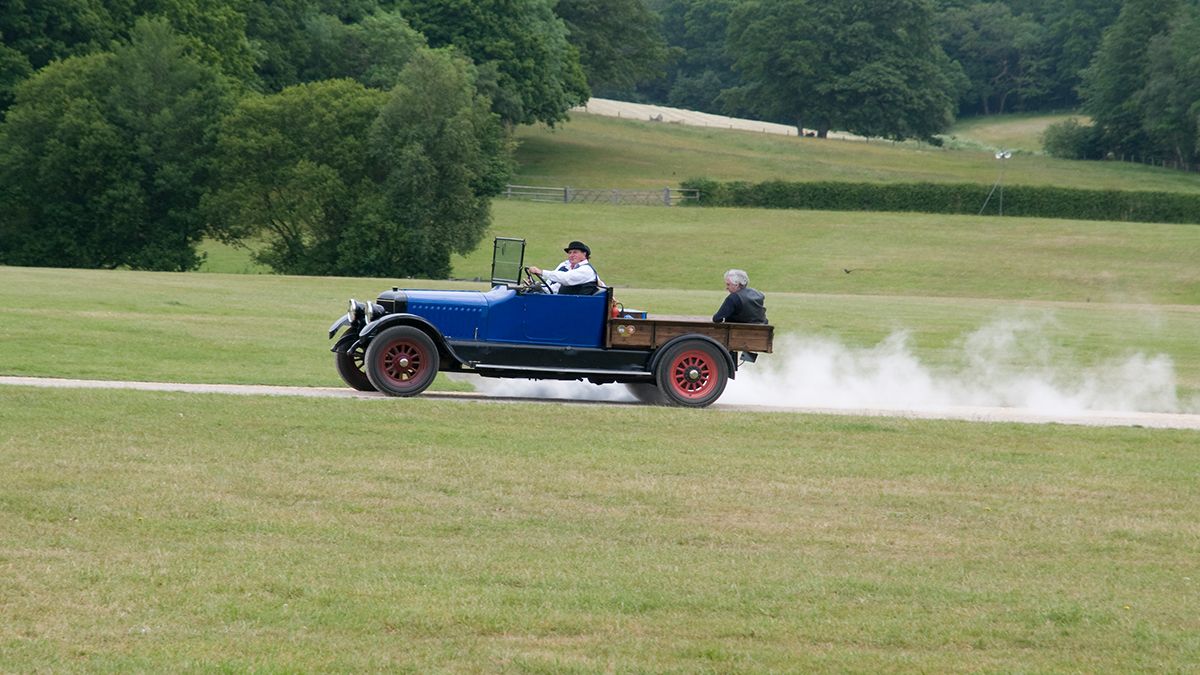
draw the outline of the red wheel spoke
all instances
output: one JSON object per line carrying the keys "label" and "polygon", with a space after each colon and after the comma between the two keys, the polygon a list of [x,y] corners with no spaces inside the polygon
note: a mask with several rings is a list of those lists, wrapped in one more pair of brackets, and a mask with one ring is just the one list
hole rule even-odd
{"label": "red wheel spoke", "polygon": [[715,365],[710,356],[702,351],[694,350],[682,353],[675,359],[671,369],[671,383],[678,394],[690,398],[694,398],[706,395],[713,382]]}
{"label": "red wheel spoke", "polygon": [[382,355],[382,369],[391,380],[405,384],[418,377],[422,370],[425,360],[425,353],[418,344],[404,342],[398,342],[389,346]]}

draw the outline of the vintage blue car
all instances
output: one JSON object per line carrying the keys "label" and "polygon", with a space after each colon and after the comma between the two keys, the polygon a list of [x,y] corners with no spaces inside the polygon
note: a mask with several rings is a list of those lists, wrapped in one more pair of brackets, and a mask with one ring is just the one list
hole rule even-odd
{"label": "vintage blue car", "polygon": [[739,366],[738,353],[771,352],[774,331],[770,325],[714,323],[708,320],[626,313],[614,302],[611,288],[601,288],[595,295],[559,295],[523,265],[525,241],[521,239],[497,238],[494,243],[491,291],[392,289],[382,292],[374,302],[350,301],[349,311],[330,326],[330,339],[346,328],[332,347],[338,372],[347,385],[362,391],[378,391],[391,396],[413,396],[427,389],[438,371],[475,373],[484,377],[579,380],[595,383],[625,383],[641,401],[695,407],[707,406],[718,399]]}

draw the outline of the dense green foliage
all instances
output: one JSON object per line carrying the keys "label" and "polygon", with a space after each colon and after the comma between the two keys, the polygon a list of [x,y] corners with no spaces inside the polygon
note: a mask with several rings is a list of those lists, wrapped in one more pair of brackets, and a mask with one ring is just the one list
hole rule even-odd
{"label": "dense green foliage", "polygon": [[642,0],[558,0],[554,12],[562,19],[568,30],[568,39],[579,51],[581,63],[589,85],[597,96],[626,97],[635,85],[661,75],[667,52],[665,41],[660,32],[658,16],[650,11]]}
{"label": "dense green foliage", "polygon": [[448,276],[450,252],[466,253],[477,243],[488,223],[487,197],[500,191],[508,175],[506,140],[498,122],[488,110],[489,101],[476,93],[467,64],[449,53],[421,49],[397,77],[398,85],[387,94],[344,79],[294,86],[274,95],[246,97],[226,120],[221,137],[222,188],[211,196],[207,208],[227,240],[261,236],[267,244],[259,259],[277,271],[308,275]]}
{"label": "dense green foliage", "polygon": [[119,45],[112,52],[73,57],[50,64],[17,88],[17,100],[0,132],[0,262],[11,264],[84,267],[187,270],[199,263],[193,247],[208,231],[197,207],[210,184],[218,121],[230,104],[221,74],[195,57],[188,45],[162,19],[138,22],[130,43]]}
{"label": "dense green foliage", "polygon": [[1108,154],[1149,157],[1189,165],[1200,160],[1200,55],[1196,48],[1200,41],[1200,5],[1191,0],[1152,1],[1127,0],[1116,23],[1105,34],[1103,44],[1084,76],[1085,109],[1093,118],[1101,151]]}
{"label": "dense green foliage", "polygon": [[[1048,110],[1077,106],[1081,72],[1090,62],[1105,29],[1115,20],[1122,0],[932,0],[932,11],[921,30],[933,30],[928,40],[941,47],[961,69],[951,72],[943,93],[954,98],[960,115],[987,114],[1012,110]],[[816,12],[807,9],[807,0],[780,2],[773,0],[649,0],[649,4],[661,14],[664,37],[675,54],[663,78],[640,85],[637,93],[646,99],[712,112],[743,115],[745,99],[726,93],[753,83],[754,77],[732,70],[739,30],[730,31],[729,19],[735,7],[746,13],[790,11],[796,14],[793,27],[859,11],[867,23],[888,23],[895,3],[857,3],[844,0],[819,4]],[[766,25],[758,49],[777,53],[781,65],[802,55],[804,50],[768,38],[784,27]],[[863,40],[869,36],[848,24],[829,23],[823,28],[830,37],[843,30]],[[886,53],[838,53],[838,58],[888,61],[892,55]],[[785,116],[773,118],[774,122],[795,123]],[[825,48],[821,43],[806,46],[810,51]]]}
{"label": "dense green foliage", "polygon": [[1013,185],[996,189],[983,184],[804,182],[769,181],[760,183],[714,181],[694,178],[683,182],[685,188],[699,190],[702,196],[698,204],[710,206],[865,211],[883,211],[955,214],[1001,214],[1010,216],[1088,220],[1176,223],[1200,223],[1200,195],[1140,191],[1094,190],[1045,186]]}
{"label": "dense green foliage", "polygon": [[554,13],[552,0],[398,0],[400,11],[415,28],[425,35],[431,46],[456,46],[479,66],[480,88],[492,98],[493,108],[505,122],[513,124],[554,123],[564,119],[569,108],[587,101],[589,91],[576,48],[567,41],[567,29]]}
{"label": "dense green foliage", "polygon": [[[277,271],[350,274],[446,275],[449,255],[474,247],[489,218],[486,198],[500,189],[511,168],[511,142],[502,123],[558,122],[589,94],[576,50],[549,0],[464,0],[458,3],[297,0],[249,4],[238,0],[136,0],[121,5],[75,0],[38,4],[19,1],[0,6],[0,261],[8,264],[186,270],[200,264],[194,244],[206,235],[234,243],[243,237],[265,237],[271,243],[260,258]],[[596,29],[588,15],[579,16],[577,30]],[[429,52],[429,41],[456,53]]]}
{"label": "dense green foliage", "polygon": [[738,6],[730,16],[728,48],[736,69],[742,73],[744,85],[727,93],[743,106],[771,119],[788,119],[799,128],[812,127],[823,138],[832,127],[863,135],[901,139],[931,137],[952,121],[954,67],[934,41],[929,27],[934,12],[927,0],[890,0],[886,2],[861,3],[790,0],[761,0]]}
{"label": "dense green foliage", "polygon": [[[1200,158],[1200,13],[1196,0],[1048,0],[890,0],[882,2],[791,0],[292,0],[256,4],[239,0],[59,0],[43,3],[15,0],[0,7],[0,259],[9,263],[187,269],[200,262],[193,245],[205,234],[233,242],[240,236],[276,233],[268,260],[280,270],[399,271],[421,275],[445,268],[447,252],[462,250],[488,217],[483,201],[509,169],[511,143],[477,114],[483,101],[510,134],[519,125],[562,123],[571,107],[586,100],[591,88],[692,107],[767,118],[826,131],[835,128],[894,139],[921,138],[936,143],[954,114],[1077,105],[1079,89],[1094,125],[1068,123],[1050,130],[1046,147],[1060,156],[1131,158],[1189,168]],[[233,168],[250,166],[229,149],[255,135],[237,127],[247,118],[223,119],[241,98],[240,115],[277,95],[299,106],[296,91],[321,92],[326,83],[349,79],[361,86],[345,102],[363,116],[327,121],[326,128],[355,138],[320,132],[321,147],[280,153],[258,176],[237,175]],[[406,114],[430,127],[425,134],[404,132],[410,149],[397,154],[361,103],[380,106],[397,87],[410,63],[443,46],[467,58],[469,64],[435,71],[449,80],[400,88],[418,99],[427,91],[455,91],[451,107],[412,105]],[[351,147],[369,151],[357,164],[320,156],[326,147],[334,156]],[[406,252],[369,256],[370,242],[401,242]],[[174,46],[166,50],[148,47],[149,24]],[[357,244],[334,245],[332,232],[345,237],[352,227]],[[469,106],[458,94],[463,81],[474,89]],[[218,157],[217,129],[225,129],[227,145]],[[464,126],[449,130],[437,114]],[[445,221],[444,230],[428,226],[434,217]],[[431,193],[454,211],[432,205]]]}

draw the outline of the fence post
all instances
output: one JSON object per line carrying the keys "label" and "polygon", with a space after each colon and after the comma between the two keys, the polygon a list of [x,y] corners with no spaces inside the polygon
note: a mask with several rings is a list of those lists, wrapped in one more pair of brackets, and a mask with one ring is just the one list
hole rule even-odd
{"label": "fence post", "polygon": [[615,204],[619,204],[619,198],[617,189],[611,189],[611,203]]}
{"label": "fence post", "polygon": [[568,186],[563,188],[563,203],[570,203],[570,187]]}
{"label": "fence post", "polygon": [[671,194],[670,196],[671,191],[670,187],[666,187],[663,191],[663,202],[665,206],[671,206]]}

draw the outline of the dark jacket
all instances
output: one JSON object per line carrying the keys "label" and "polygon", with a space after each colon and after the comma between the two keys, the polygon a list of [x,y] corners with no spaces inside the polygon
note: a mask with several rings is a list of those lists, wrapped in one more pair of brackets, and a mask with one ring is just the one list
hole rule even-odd
{"label": "dark jacket", "polygon": [[734,293],[730,293],[716,313],[711,319],[715,322],[728,322],[762,324],[768,323],[764,302],[764,295],[755,289],[749,287],[745,287]]}

